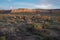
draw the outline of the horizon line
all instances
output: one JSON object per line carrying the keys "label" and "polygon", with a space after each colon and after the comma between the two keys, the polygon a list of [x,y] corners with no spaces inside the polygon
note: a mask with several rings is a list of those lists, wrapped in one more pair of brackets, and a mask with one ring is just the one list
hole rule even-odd
{"label": "horizon line", "polygon": [[0,9],[1,10],[10,10],[21,9],[33,9],[31,10],[35,9],[39,9],[48,10],[55,10],[60,9],[60,8],[53,8],[49,9],[37,8],[17,8],[13,9]]}

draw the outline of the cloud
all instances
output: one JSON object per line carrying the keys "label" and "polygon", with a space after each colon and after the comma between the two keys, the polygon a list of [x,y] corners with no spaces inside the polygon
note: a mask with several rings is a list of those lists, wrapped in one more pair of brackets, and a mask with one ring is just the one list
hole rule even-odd
{"label": "cloud", "polygon": [[[19,0],[17,1],[16,0],[5,0],[6,2],[0,4],[0,9],[17,9],[17,8],[29,8],[32,9],[32,8],[34,9],[34,8],[40,8],[40,9],[57,9],[57,8],[60,8],[59,6],[60,6],[60,0],[37,0],[37,2],[35,2],[36,0],[34,0],[34,2],[33,3],[29,2],[29,3],[27,1],[26,2],[25,1],[22,1],[20,2]],[[1,6],[2,4],[3,6]],[[18,1],[19,1],[19,2]]]}
{"label": "cloud", "polygon": [[6,6],[8,5],[4,6],[6,5],[0,6],[0,9],[13,9],[24,8],[35,9],[35,8],[46,9],[50,9],[54,8],[53,9],[57,7],[55,7],[51,4],[46,3],[44,4],[45,3],[37,4],[30,3],[20,2],[16,2],[11,5],[10,5]]}
{"label": "cloud", "polygon": [[53,8],[53,5],[51,4],[37,4],[25,3],[21,2],[23,3],[19,2],[21,3],[17,3],[13,4],[16,9],[16,6],[25,6],[29,8],[29,7],[32,8],[38,8],[45,9],[49,9]]}
{"label": "cloud", "polygon": [[47,9],[52,9],[53,7],[53,5],[51,4],[42,4],[38,5],[35,5],[36,8]]}
{"label": "cloud", "polygon": [[10,8],[6,6],[2,6],[1,5],[0,10],[5,10],[6,8],[6,10],[10,9]]}
{"label": "cloud", "polygon": [[9,10],[13,8],[12,6],[7,6],[9,5],[5,6],[7,5],[0,5],[0,10]]}

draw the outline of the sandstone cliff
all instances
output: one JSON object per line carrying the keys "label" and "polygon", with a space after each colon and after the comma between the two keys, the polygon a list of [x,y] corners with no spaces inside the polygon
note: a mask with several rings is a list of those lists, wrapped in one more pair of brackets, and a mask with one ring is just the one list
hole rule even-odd
{"label": "sandstone cliff", "polygon": [[22,12],[30,12],[28,13],[36,12],[36,10],[28,9],[14,9],[16,10],[11,10],[11,13]]}
{"label": "sandstone cliff", "polygon": [[17,9],[7,10],[0,10],[0,14],[4,14],[13,13],[17,13],[21,12],[26,13],[45,13],[43,14],[48,13],[48,14],[53,13],[54,14],[55,13],[60,14],[60,9],[32,9],[20,8],[21,9]]}

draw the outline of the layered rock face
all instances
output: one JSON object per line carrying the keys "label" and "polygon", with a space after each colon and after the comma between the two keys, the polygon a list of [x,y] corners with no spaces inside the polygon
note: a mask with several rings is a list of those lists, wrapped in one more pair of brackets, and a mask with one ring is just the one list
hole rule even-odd
{"label": "layered rock face", "polygon": [[23,12],[24,14],[24,12],[33,13],[38,13],[36,12],[42,13],[40,12],[45,13],[60,13],[60,9],[13,9],[15,10],[11,10],[11,13]]}
{"label": "layered rock face", "polygon": [[5,14],[10,13],[17,13],[21,12],[26,13],[45,13],[43,14],[48,13],[49,14],[50,13],[54,13],[52,14],[56,13],[60,14],[60,9],[32,9],[20,8],[21,9],[17,9],[7,10],[0,10],[0,14],[4,14],[7,13]]}
{"label": "layered rock face", "polygon": [[12,13],[21,12],[27,12],[31,13],[32,12],[36,12],[36,10],[28,9],[14,9],[16,10],[11,10]]}

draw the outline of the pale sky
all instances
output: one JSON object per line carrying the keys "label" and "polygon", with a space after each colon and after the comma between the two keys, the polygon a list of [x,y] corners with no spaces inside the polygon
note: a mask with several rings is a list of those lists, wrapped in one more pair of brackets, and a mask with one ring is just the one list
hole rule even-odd
{"label": "pale sky", "polygon": [[60,9],[60,0],[0,0],[0,10],[3,9],[13,9],[24,8],[35,9],[35,8],[46,9]]}

